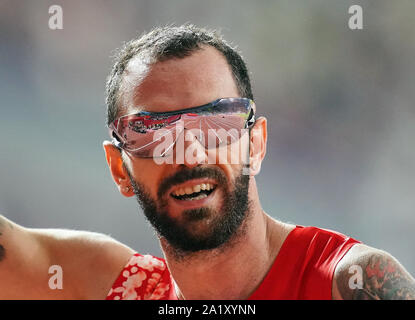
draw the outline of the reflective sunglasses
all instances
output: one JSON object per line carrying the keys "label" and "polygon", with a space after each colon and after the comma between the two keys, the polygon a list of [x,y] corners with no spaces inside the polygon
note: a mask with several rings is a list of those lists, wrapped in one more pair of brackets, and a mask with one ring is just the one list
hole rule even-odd
{"label": "reflective sunglasses", "polygon": [[[251,99],[245,98],[221,98],[204,105],[170,112],[150,112],[142,111],[137,113],[125,115],[117,119],[109,125],[109,131],[114,145],[137,157],[144,158],[163,157],[169,154],[180,135],[186,130],[194,131],[197,140],[206,148],[217,147],[230,144],[239,139],[243,129],[248,129],[252,127],[255,121],[254,109],[253,108],[254,103]],[[164,143],[163,152],[153,152],[159,147],[161,143]],[[223,136],[224,131],[226,133],[224,138]],[[166,146],[166,141],[171,141],[169,142]]]}

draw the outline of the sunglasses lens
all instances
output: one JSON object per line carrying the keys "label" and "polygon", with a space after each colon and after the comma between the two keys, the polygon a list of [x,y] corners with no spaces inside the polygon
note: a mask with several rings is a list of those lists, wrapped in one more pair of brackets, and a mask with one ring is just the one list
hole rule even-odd
{"label": "sunglasses lens", "polygon": [[243,116],[235,114],[216,114],[212,115],[200,116],[192,120],[184,120],[185,128],[189,131],[191,135],[207,148],[215,148],[221,146],[230,144],[236,141],[240,138],[241,132],[246,122]]}
{"label": "sunglasses lens", "polygon": [[251,109],[251,100],[242,98],[232,98],[228,99],[219,99],[216,103],[172,113],[151,113],[145,112],[137,114],[125,116],[117,120],[114,124],[116,128],[115,132],[122,141],[122,148],[135,156],[144,158],[161,157],[168,156],[172,150],[178,138],[184,132],[184,138],[189,142],[189,134],[206,148],[212,148],[231,144],[239,139],[246,126]]}

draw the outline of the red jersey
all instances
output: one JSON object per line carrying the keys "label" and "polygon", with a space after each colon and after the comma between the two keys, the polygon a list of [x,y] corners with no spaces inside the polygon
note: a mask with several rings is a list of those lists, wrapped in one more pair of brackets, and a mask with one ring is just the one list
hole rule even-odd
{"label": "red jersey", "polygon": [[[247,299],[252,300],[332,300],[332,280],[336,265],[353,245],[360,242],[342,234],[330,230],[313,227],[296,226],[288,235],[281,247],[279,252],[270,270],[254,293]],[[106,299],[111,300],[177,300],[172,278],[164,260],[150,255],[142,255],[135,253],[117,278]]]}

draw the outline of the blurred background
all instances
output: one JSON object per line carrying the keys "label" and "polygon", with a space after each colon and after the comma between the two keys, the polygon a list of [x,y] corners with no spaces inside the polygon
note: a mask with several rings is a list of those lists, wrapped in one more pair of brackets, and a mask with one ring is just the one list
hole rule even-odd
{"label": "blurred background", "polygon": [[[257,180],[263,208],[272,216],[282,221],[336,230],[393,254],[411,273],[415,275],[415,102],[415,0],[339,1],[318,0],[284,1],[199,1],[191,0],[169,1],[128,1],[80,0],[62,1],[0,0],[0,213],[25,227],[88,230],[107,234],[143,253],[161,255],[157,239],[134,199],[121,197],[108,171],[102,145],[108,134],[105,125],[105,79],[110,70],[115,48],[157,25],[191,23],[221,30],[226,39],[238,47],[249,67],[259,114],[268,117],[269,133],[267,156]],[[354,3],[363,7],[363,30],[350,30],[348,9]],[[63,30],[49,30],[49,7],[55,4],[63,7]]]}

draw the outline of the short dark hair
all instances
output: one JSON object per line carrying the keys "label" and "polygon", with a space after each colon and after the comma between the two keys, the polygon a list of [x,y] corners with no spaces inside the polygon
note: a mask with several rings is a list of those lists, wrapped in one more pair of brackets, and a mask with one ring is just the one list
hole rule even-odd
{"label": "short dark hair", "polygon": [[136,39],[134,39],[126,43],[116,52],[115,61],[110,74],[107,79],[106,88],[106,94],[107,116],[106,122],[108,127],[117,117],[119,112],[119,105],[120,86],[122,79],[123,73],[129,62],[132,58],[138,55],[142,56],[146,63],[150,64],[174,58],[183,58],[191,54],[203,45],[208,45],[215,48],[224,55],[231,69],[239,94],[243,97],[253,99],[251,84],[246,64],[237,50],[227,43],[221,35],[216,30],[208,30],[190,25],[176,26],[158,27]]}

